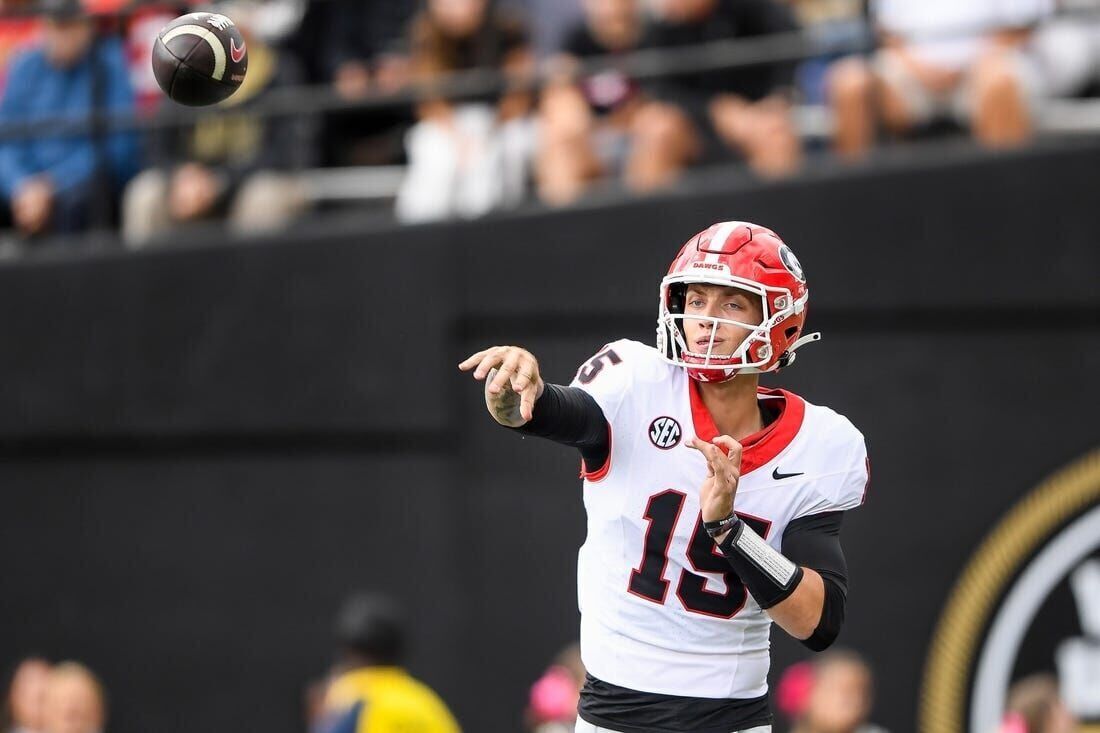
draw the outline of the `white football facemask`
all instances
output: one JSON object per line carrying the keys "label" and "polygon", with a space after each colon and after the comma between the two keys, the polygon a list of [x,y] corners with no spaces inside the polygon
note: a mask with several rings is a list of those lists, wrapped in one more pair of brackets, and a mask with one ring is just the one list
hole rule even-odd
{"label": "white football facemask", "polygon": [[[764,368],[772,358],[771,330],[789,316],[802,312],[808,299],[808,293],[800,300],[793,299],[788,289],[765,286],[751,280],[731,275],[701,279],[696,272],[666,276],[661,282],[657,331],[657,349],[666,362],[696,371],[692,376],[702,381],[724,382],[739,373],[758,373],[775,370],[792,362],[795,349],[803,344],[820,338],[820,334],[810,334],[801,338],[788,350],[789,358],[782,363],[776,362],[769,368]],[[756,324],[709,316],[691,315],[671,311],[668,306],[670,290],[673,286],[697,283],[732,287],[752,293],[759,298],[762,309],[762,321]],[[714,350],[714,341],[719,324],[734,326],[749,332],[731,352],[717,355]],[[709,322],[711,338],[705,350],[701,351],[686,342],[684,325],[685,320]],[[775,313],[769,313],[769,300],[775,303]],[[749,359],[755,346],[755,359]]]}

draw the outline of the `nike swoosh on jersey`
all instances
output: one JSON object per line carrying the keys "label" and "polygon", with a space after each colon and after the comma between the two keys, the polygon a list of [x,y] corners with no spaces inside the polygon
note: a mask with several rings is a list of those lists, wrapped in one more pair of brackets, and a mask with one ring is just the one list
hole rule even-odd
{"label": "nike swoosh on jersey", "polygon": [[777,466],[772,473],[772,478],[775,480],[780,480],[793,477],[804,475],[804,472],[788,473],[780,473],[780,472]]}
{"label": "nike swoosh on jersey", "polygon": [[244,44],[238,49],[235,44],[235,39],[231,38],[230,41],[230,52],[232,59],[235,63],[239,63],[244,56],[246,49],[246,44]]}

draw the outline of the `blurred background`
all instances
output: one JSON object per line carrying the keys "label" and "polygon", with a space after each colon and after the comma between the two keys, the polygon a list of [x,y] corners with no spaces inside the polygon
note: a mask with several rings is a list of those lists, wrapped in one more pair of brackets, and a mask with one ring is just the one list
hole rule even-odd
{"label": "blurred background", "polygon": [[[100,0],[1,0],[0,20],[0,667],[5,674],[0,725],[26,733],[391,730],[367,713],[388,695],[434,713],[435,730],[497,731],[571,731],[581,667],[576,651],[575,557],[585,525],[574,452],[499,429],[485,414],[479,386],[454,367],[466,355],[493,343],[521,343],[539,357],[547,379],[562,383],[603,343],[622,337],[653,341],[659,279],[682,242],[714,222],[739,218],[775,228],[800,256],[812,289],[810,328],[825,335],[792,369],[767,379],[848,415],[866,434],[873,468],[869,500],[844,528],[852,589],[838,649],[813,659],[781,633],[772,635],[776,730],[802,733],[1100,731],[1100,198],[1100,1],[1062,0],[243,0],[213,4]],[[148,60],[159,28],[191,8],[230,15],[246,34],[250,68],[243,88],[220,106],[188,110],[163,98]]]}

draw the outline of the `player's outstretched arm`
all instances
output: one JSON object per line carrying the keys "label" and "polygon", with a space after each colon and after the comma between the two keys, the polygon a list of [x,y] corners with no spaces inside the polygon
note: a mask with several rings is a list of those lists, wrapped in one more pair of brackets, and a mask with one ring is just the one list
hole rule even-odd
{"label": "player's outstretched arm", "polygon": [[532,419],[535,403],[542,394],[545,386],[540,374],[537,359],[528,351],[516,346],[496,346],[474,353],[458,364],[459,369],[465,371],[473,370],[474,379],[485,380],[485,402],[490,415],[500,424],[514,428],[521,427]]}
{"label": "player's outstretched arm", "polygon": [[519,429],[523,434],[541,437],[579,450],[586,466],[593,467],[605,466],[610,454],[610,428],[601,408],[592,395],[579,388],[545,383],[540,375],[537,360],[526,350],[512,346],[497,346],[477,352],[459,364],[460,369],[473,372],[475,378],[486,381],[485,400],[487,408],[494,420],[507,427]]}
{"label": "player's outstretched arm", "polygon": [[737,517],[734,511],[735,496],[740,474],[741,446],[732,437],[722,435],[709,444],[694,437],[693,446],[704,454],[708,463],[708,475],[700,491],[700,505],[704,526],[758,603],[780,627],[795,638],[805,641],[814,636],[822,621],[826,598],[824,583],[821,576],[814,570],[799,566],[770,546]]}

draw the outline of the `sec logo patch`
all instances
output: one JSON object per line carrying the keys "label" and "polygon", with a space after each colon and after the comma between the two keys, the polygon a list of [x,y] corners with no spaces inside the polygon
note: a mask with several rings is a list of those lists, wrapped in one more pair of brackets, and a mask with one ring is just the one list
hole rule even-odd
{"label": "sec logo patch", "polygon": [[681,427],[675,419],[665,416],[653,420],[649,427],[649,438],[654,445],[659,448],[665,450],[675,447],[680,442],[682,435]]}

